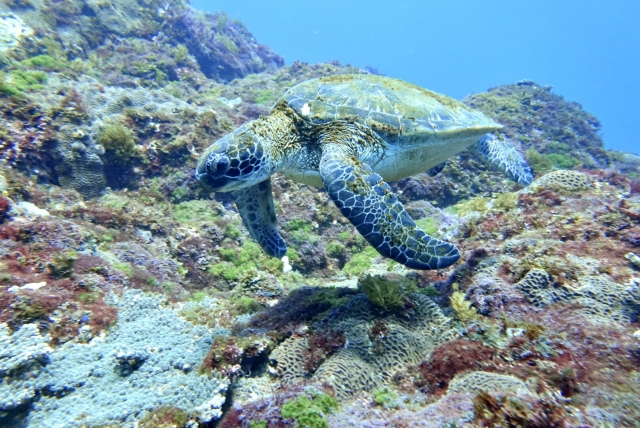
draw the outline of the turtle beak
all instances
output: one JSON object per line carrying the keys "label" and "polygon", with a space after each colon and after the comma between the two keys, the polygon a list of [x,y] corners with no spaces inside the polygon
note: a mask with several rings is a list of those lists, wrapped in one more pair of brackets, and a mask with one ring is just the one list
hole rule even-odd
{"label": "turtle beak", "polygon": [[222,177],[216,178],[212,177],[207,174],[201,175],[195,175],[200,184],[203,188],[210,192],[222,191],[224,187],[228,184],[229,180],[227,177]]}
{"label": "turtle beak", "polygon": [[202,154],[198,160],[195,173],[195,177],[206,190],[213,191],[218,191],[224,188],[229,182],[229,177],[225,175],[229,171],[230,165],[230,160],[227,154],[229,135],[219,140],[213,144]]}

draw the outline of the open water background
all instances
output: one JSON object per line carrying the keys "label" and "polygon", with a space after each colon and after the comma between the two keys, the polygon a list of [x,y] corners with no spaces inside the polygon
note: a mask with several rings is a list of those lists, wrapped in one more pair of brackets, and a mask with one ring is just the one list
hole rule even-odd
{"label": "open water background", "polygon": [[324,0],[320,2],[293,0],[191,0],[193,7],[208,11],[224,10],[233,19],[240,19],[260,42],[269,45],[289,63],[300,60],[311,63],[335,60],[361,67],[370,66],[381,72],[460,99],[472,92],[483,92],[491,87],[526,79],[554,87],[554,91],[569,100],[578,102],[601,121],[606,148],[640,153],[640,0],[618,0],[611,2],[596,0],[540,0],[533,2],[502,0],[473,1],[469,0]]}

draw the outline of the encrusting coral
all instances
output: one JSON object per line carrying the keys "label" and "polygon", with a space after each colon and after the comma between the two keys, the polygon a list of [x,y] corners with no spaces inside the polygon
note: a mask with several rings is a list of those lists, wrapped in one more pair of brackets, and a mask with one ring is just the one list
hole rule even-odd
{"label": "encrusting coral", "polygon": [[526,154],[538,178],[528,188],[512,184],[463,153],[431,171],[391,184],[409,213],[428,234],[451,242],[462,251],[454,267],[417,273],[380,259],[322,191],[274,175],[272,182],[283,235],[290,244],[286,261],[267,257],[250,237],[227,194],[207,195],[192,176],[197,158],[208,145],[244,123],[267,114],[272,103],[290,87],[309,78],[366,72],[336,63],[287,65],[240,24],[222,13],[205,15],[181,1],[63,1],[0,1],[0,294],[0,426],[97,425],[264,427],[297,425],[334,426],[635,426],[640,418],[638,318],[640,314],[638,260],[640,246],[640,161],[638,156],[604,150],[597,119],[545,87],[525,81],[470,96],[464,101],[506,126],[500,132]]}
{"label": "encrusting coral", "polygon": [[[318,327],[342,332],[348,345],[338,349],[321,363],[313,375],[313,379],[331,385],[339,397],[346,398],[360,391],[371,391],[390,379],[395,373],[412,364],[416,364],[426,357],[432,348],[446,340],[456,336],[448,318],[444,316],[432,300],[425,296],[417,294],[409,294],[406,309],[382,313],[363,295],[356,296],[319,323]],[[290,338],[272,352],[270,356],[275,366],[274,373],[281,376],[284,383],[290,383],[311,377],[311,373],[305,370],[305,359],[308,355],[304,339]]]}
{"label": "encrusting coral", "polygon": [[555,303],[569,303],[574,302],[579,304],[584,312],[590,316],[604,321],[609,320],[614,320],[622,322],[629,322],[637,319],[640,314],[640,288],[636,285],[622,285],[608,280],[602,276],[584,276],[579,279],[579,285],[575,287],[563,285],[555,286],[551,278],[543,269],[533,269],[516,285],[533,303],[539,306]]}
{"label": "encrusting coral", "polygon": [[564,170],[557,170],[544,175],[533,182],[529,187],[529,189],[534,190],[547,189],[573,191],[587,190],[593,187],[593,185],[587,175],[578,171]]}

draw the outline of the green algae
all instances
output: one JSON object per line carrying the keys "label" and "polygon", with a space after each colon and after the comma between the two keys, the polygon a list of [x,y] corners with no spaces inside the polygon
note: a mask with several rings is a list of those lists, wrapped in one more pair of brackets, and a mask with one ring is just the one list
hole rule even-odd
{"label": "green algae", "polygon": [[53,71],[59,71],[67,68],[67,63],[60,60],[49,55],[39,55],[27,59],[21,62],[21,64],[27,67],[35,67]]}
{"label": "green algae", "polygon": [[236,55],[239,51],[239,47],[237,45],[231,38],[224,34],[217,34],[215,40],[221,44],[230,52]]}
{"label": "green algae", "polygon": [[172,50],[173,58],[176,63],[180,64],[186,61],[188,57],[189,53],[189,51],[187,47],[183,44],[179,44]]}
{"label": "green algae", "polygon": [[559,169],[572,169],[581,164],[581,161],[569,155],[553,153],[546,155],[546,156],[552,164],[555,167]]}
{"label": "green algae", "polygon": [[328,428],[328,423],[323,416],[338,409],[338,403],[336,399],[328,395],[316,392],[312,392],[310,397],[302,395],[287,401],[283,405],[281,411],[282,417],[288,419],[294,419],[300,428]]}
{"label": "green algae", "polygon": [[227,262],[221,262],[211,265],[208,270],[208,273],[214,276],[223,278],[227,281],[231,282],[236,281],[240,278],[241,274],[247,270],[236,266],[234,264]]}
{"label": "green algae", "polygon": [[531,148],[526,151],[526,157],[528,162],[535,173],[542,174],[549,172],[555,168],[558,169],[571,169],[581,164],[580,160],[568,154],[560,153],[541,154],[535,148]]}
{"label": "green algae", "polygon": [[376,258],[379,255],[376,250],[371,247],[367,247],[361,252],[353,254],[349,260],[345,264],[342,270],[345,274],[352,276],[357,276],[363,273],[372,266],[372,259]]}
{"label": "green algae", "polygon": [[264,309],[265,305],[260,302],[256,299],[248,296],[234,295],[231,300],[233,303],[234,312],[240,315],[247,314],[252,314]]}
{"label": "green algae", "polygon": [[171,193],[170,198],[171,202],[175,204],[177,204],[187,200],[190,194],[190,193],[189,189],[180,187],[176,189]]}
{"label": "green algae", "polygon": [[[100,202],[107,208],[115,211],[119,211],[123,210],[129,206],[131,202],[130,199],[120,194],[112,192],[108,192],[100,198]],[[114,237],[109,234],[106,234],[112,238]]]}
{"label": "green algae", "polygon": [[346,231],[338,234],[338,238],[343,242],[345,242],[349,241],[352,235],[350,231]]}
{"label": "green algae", "polygon": [[344,245],[336,241],[331,241],[326,245],[326,249],[327,253],[330,257],[332,257],[336,258],[341,256],[345,247]]}
{"label": "green algae", "polygon": [[78,301],[85,303],[93,303],[98,300],[101,296],[101,294],[97,292],[87,292],[83,293],[78,294]]}
{"label": "green algae", "polygon": [[396,310],[404,306],[406,299],[416,288],[414,282],[403,277],[392,279],[380,276],[374,276],[368,275],[359,282],[359,286],[372,304],[381,309],[388,311]]}
{"label": "green algae", "polygon": [[287,256],[290,263],[295,263],[300,261],[301,259],[299,255],[295,249],[291,247],[289,247],[286,252],[286,256]]}
{"label": "green algae", "polygon": [[344,305],[352,296],[349,294],[345,294],[345,289],[338,287],[324,287],[319,289],[305,300],[305,306],[312,306],[317,309],[322,316],[329,310]]}
{"label": "green algae", "polygon": [[175,205],[172,214],[173,219],[181,223],[212,223],[219,218],[214,211],[207,200],[190,200]]}
{"label": "green algae", "polygon": [[258,91],[255,98],[255,103],[263,105],[267,105],[274,101],[275,94],[274,96],[274,91],[270,90],[261,90],[259,91]]}
{"label": "green algae", "polygon": [[32,90],[42,89],[44,88],[43,83],[47,82],[47,74],[41,71],[31,71],[13,70],[8,73],[0,72],[0,93],[9,96],[21,96],[24,92]]}
{"label": "green algae", "polygon": [[479,197],[466,201],[461,201],[452,207],[449,208],[450,211],[462,217],[464,217],[474,212],[480,213],[482,215],[486,214],[489,210],[488,202],[491,201],[487,198]]}
{"label": "green algae", "polygon": [[471,306],[471,302],[467,300],[465,294],[458,291],[454,291],[450,297],[450,302],[452,309],[453,309],[457,319],[465,323],[473,321],[478,319],[479,315],[475,307]]}
{"label": "green algae", "polygon": [[208,270],[211,275],[222,278],[230,282],[238,281],[248,275],[255,275],[258,271],[263,270],[273,273],[278,273],[282,272],[283,262],[279,259],[268,257],[262,250],[259,245],[250,241],[246,241],[241,248],[222,248],[217,251],[222,261],[211,265]]}
{"label": "green algae", "polygon": [[128,275],[132,275],[133,273],[133,269],[130,263],[123,263],[115,262],[117,263],[112,263],[112,266],[116,269]]}
{"label": "green algae", "polygon": [[387,387],[383,387],[376,390],[372,392],[373,397],[373,401],[378,405],[383,407],[386,409],[391,409],[399,407],[398,398],[398,394],[394,391]]}
{"label": "green algae", "polygon": [[96,139],[97,143],[103,146],[105,150],[105,157],[108,163],[115,164],[126,164],[140,158],[140,152],[136,144],[133,132],[122,124],[111,124],[99,130]]}
{"label": "green algae", "polygon": [[316,245],[320,241],[320,237],[313,233],[313,226],[311,223],[301,219],[291,219],[284,225],[284,229],[291,233],[291,240],[293,244],[300,245],[307,243],[311,243],[312,245]]}
{"label": "green algae", "polygon": [[168,406],[164,406],[152,410],[146,413],[136,424],[139,428],[179,427],[187,426],[190,419],[189,414],[183,410],[177,407]]}
{"label": "green algae", "polygon": [[69,252],[65,252],[54,254],[52,257],[51,262],[47,263],[47,267],[52,277],[58,279],[66,278],[70,277],[73,273],[73,269],[78,257],[76,251],[71,251]]}
{"label": "green algae", "polygon": [[517,206],[518,196],[517,192],[507,192],[497,195],[493,201],[492,206],[492,210],[501,211],[509,211],[513,209]]}
{"label": "green algae", "polygon": [[426,295],[427,296],[432,298],[436,297],[440,295],[440,293],[435,287],[431,286],[429,286],[422,288],[418,288],[416,291],[417,293]]}
{"label": "green algae", "polygon": [[417,226],[421,229],[428,235],[436,237],[439,237],[440,235],[436,226],[433,219],[426,217],[428,218],[423,218],[416,221]]}
{"label": "green algae", "polygon": [[446,210],[462,217],[465,217],[471,215],[476,215],[485,216],[493,212],[507,212],[513,209],[517,206],[518,196],[517,192],[505,192],[497,195],[493,198],[478,197],[468,200],[464,200],[451,207]]}
{"label": "green algae", "polygon": [[555,141],[551,141],[546,145],[547,149],[552,151],[555,152],[566,152],[570,150],[570,146],[568,144],[562,143]]}
{"label": "green algae", "polygon": [[190,300],[197,302],[200,302],[205,300],[208,296],[209,295],[205,292],[201,291],[194,292],[191,296]]}
{"label": "green algae", "polygon": [[487,92],[474,95],[474,101],[482,105],[482,111],[491,111],[495,115],[518,113],[521,109],[523,100],[528,97],[524,94],[520,93],[516,93],[510,96],[502,96],[492,92]]}
{"label": "green algae", "polygon": [[113,234],[108,233],[104,233],[100,238],[101,241],[107,243],[113,242],[115,238],[114,238]]}
{"label": "green algae", "polygon": [[240,237],[241,233],[237,226],[233,224],[229,224],[225,227],[224,232],[225,236],[230,238],[232,239],[236,239]]}

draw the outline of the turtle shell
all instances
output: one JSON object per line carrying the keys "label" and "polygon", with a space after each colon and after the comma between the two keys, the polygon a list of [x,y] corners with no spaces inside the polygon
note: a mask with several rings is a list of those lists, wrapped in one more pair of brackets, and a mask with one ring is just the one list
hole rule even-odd
{"label": "turtle shell", "polygon": [[281,97],[299,116],[316,124],[320,124],[336,120],[358,120],[366,124],[390,142],[396,137],[399,141],[408,142],[415,139],[424,141],[425,134],[453,134],[471,131],[480,135],[499,129],[503,127],[475,110],[452,98],[425,89],[404,81],[383,76],[373,75],[341,75],[314,79],[303,82],[291,88]]}

